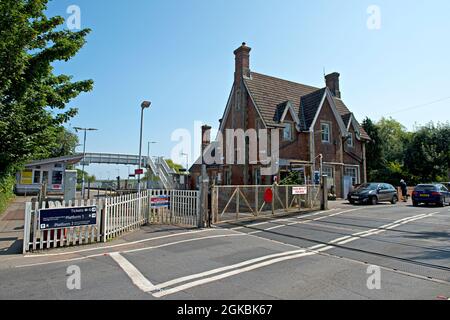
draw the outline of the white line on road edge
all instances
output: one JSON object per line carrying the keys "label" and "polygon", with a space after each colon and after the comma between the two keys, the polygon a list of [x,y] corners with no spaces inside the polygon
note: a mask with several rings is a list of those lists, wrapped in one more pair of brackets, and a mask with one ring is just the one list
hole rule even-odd
{"label": "white line on road edge", "polygon": [[24,258],[36,258],[45,257],[58,256],[74,254],[85,252],[101,250],[133,245],[147,242],[155,240],[165,239],[185,235],[189,235],[199,233],[214,231],[223,230],[221,229],[204,229],[200,230],[186,232],[178,233],[157,237],[140,240],[114,245],[98,247],[67,252],[56,253],[50,254],[45,254],[25,255]]}
{"label": "white line on road edge", "polygon": [[171,242],[156,246],[142,248],[136,249],[132,249],[120,252],[108,252],[96,254],[80,257],[75,258],[52,261],[16,266],[16,268],[22,268],[36,266],[53,264],[69,262],[89,259],[106,255],[113,253],[128,253],[141,251],[146,250],[156,249],[170,246],[178,244],[209,239],[217,238],[221,238],[241,236],[245,236],[245,234],[238,233],[240,234],[232,234],[222,235],[210,236],[202,237]]}
{"label": "white line on road edge", "polygon": [[227,235],[222,235],[210,236],[198,238],[182,240],[165,244],[160,245],[151,247],[148,247],[136,249],[132,249],[124,251],[122,252],[125,253],[132,253],[149,250],[161,248],[174,245],[185,243],[192,242],[209,239],[222,238],[232,237],[245,236],[244,234],[229,234]]}
{"label": "white line on road edge", "polygon": [[[179,292],[190,288],[219,280],[239,274],[274,264],[280,262],[318,254],[325,251],[335,248],[336,247],[329,245],[321,244],[307,249],[303,249],[303,253],[291,255],[294,252],[287,252],[288,256],[281,257],[252,265],[244,268],[238,269],[222,274],[188,283],[166,290],[153,293],[153,296],[157,297],[161,297]],[[432,216],[437,213],[432,213],[428,214],[423,214],[399,220],[376,229],[369,230],[365,232],[360,232],[351,236],[348,240],[341,241],[344,238],[339,238],[328,243],[333,244],[339,241],[337,244],[340,245],[354,241],[375,234],[385,232],[395,227]],[[172,280],[157,286],[160,288],[171,285],[188,280],[202,277],[207,273],[217,273],[220,268],[203,273]],[[240,265],[244,265],[257,259],[255,259],[240,263]],[[261,259],[267,259],[269,256],[258,258]],[[230,268],[234,268],[238,265],[230,266]]]}
{"label": "white line on road edge", "polygon": [[336,209],[337,208],[333,208],[328,211],[321,211],[304,215],[298,216],[299,217],[283,218],[264,217],[262,218],[268,219],[268,221],[260,222],[261,223],[250,224],[229,229],[232,230],[237,230],[244,229],[249,227],[253,227],[261,225],[268,224],[275,222],[282,221],[292,221],[295,219],[301,219],[319,215],[320,214],[328,212],[335,211]]}
{"label": "white line on road edge", "polygon": [[[288,224],[284,224],[264,229],[248,233],[249,235],[253,235],[256,234],[281,228],[288,226],[298,225],[301,224],[306,224],[311,222],[318,221],[328,218],[355,211],[362,210],[358,208],[359,209],[354,209],[343,211],[329,215],[324,216],[313,219],[303,220],[305,221],[299,221]],[[300,217],[296,219],[301,219]]]}
{"label": "white line on road edge", "polygon": [[117,263],[124,271],[129,277],[136,286],[141,290],[145,292],[150,292],[158,289],[133,265],[126,259],[117,252],[109,254],[113,260],[115,260]]}

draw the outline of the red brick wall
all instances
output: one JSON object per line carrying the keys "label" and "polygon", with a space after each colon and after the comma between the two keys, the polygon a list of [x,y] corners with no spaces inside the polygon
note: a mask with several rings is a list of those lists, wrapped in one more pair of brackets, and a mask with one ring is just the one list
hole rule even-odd
{"label": "red brick wall", "polygon": [[[318,119],[315,125],[314,130],[315,134],[314,138],[315,148],[315,152],[316,156],[323,153],[323,162],[341,162],[341,144],[342,142],[340,129],[330,105],[326,99],[323,106],[319,114]],[[320,133],[321,129],[321,123],[324,122],[330,123],[331,131],[331,143],[322,143],[322,137]]]}

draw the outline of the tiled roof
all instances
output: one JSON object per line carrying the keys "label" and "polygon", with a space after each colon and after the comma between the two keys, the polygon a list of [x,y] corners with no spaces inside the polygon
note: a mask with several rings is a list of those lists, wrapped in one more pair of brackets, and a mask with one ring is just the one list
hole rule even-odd
{"label": "tiled roof", "polygon": [[[302,129],[308,128],[314,118],[314,116],[323,95],[325,88],[322,89],[285,80],[261,74],[255,72],[251,72],[251,78],[244,78],[244,81],[261,115],[268,126],[278,126],[277,121],[281,106],[285,105],[287,101],[292,101],[295,112],[299,115]],[[344,119],[351,113],[341,99],[333,98],[337,109],[346,124],[349,122]],[[361,138],[370,139],[362,127],[360,127],[361,133]],[[300,111],[300,106],[302,97],[305,108]],[[319,103],[317,100],[320,95]]]}

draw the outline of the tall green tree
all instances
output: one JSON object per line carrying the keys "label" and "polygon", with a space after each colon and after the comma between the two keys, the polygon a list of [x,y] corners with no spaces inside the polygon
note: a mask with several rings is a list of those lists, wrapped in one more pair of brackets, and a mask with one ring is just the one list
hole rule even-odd
{"label": "tall green tree", "polygon": [[383,149],[383,141],[380,136],[379,127],[369,118],[367,118],[363,121],[362,126],[371,138],[371,141],[368,142],[366,146],[367,172],[369,181],[373,181],[377,180],[380,174],[380,170],[385,166],[386,162],[384,158]]}
{"label": "tall green tree", "polygon": [[445,181],[449,179],[450,157],[450,123],[435,125],[431,123],[422,127],[414,133],[405,151],[405,166],[410,174],[414,182],[428,182]]}
{"label": "tall green tree", "polygon": [[58,152],[54,150],[54,138],[61,126],[76,114],[77,110],[73,108],[66,108],[67,104],[81,93],[90,91],[93,87],[93,80],[79,81],[72,81],[72,76],[61,74],[55,74],[52,64],[57,61],[69,61],[84,46],[89,30],[72,31],[64,29],[64,18],[59,16],[49,17],[45,16],[48,0],[0,0],[0,176],[9,175],[16,171],[23,163],[31,158],[42,156],[47,153]]}
{"label": "tall green tree", "polygon": [[405,150],[407,142],[410,136],[405,127],[398,121],[391,118],[382,118],[377,124],[380,139],[383,150],[383,155],[386,163],[394,162],[402,164]]}

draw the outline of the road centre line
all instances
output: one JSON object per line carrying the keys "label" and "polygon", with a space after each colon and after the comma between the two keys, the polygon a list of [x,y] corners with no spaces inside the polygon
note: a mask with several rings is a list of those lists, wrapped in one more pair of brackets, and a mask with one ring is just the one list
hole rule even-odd
{"label": "road centre line", "polygon": [[[335,248],[335,246],[323,244],[321,244],[309,248],[283,253],[289,256],[284,256],[248,266],[243,268],[234,270],[226,273],[188,283],[166,290],[161,290],[161,288],[188,280],[203,277],[206,275],[213,274],[220,272],[225,268],[228,269],[235,268],[239,265],[246,265],[252,263],[256,260],[266,260],[269,256],[262,257],[243,262],[239,264],[227,267],[220,268],[205,272],[168,281],[159,285],[157,285],[159,292],[153,293],[153,297],[161,297],[172,294],[197,286],[223,279],[228,277],[267,266],[280,262],[318,254],[325,251]],[[381,230],[376,229],[369,230],[364,233],[353,234],[349,239],[342,241],[343,238],[336,239],[328,243],[341,245],[347,243],[375,234],[385,232],[397,226],[432,216],[437,213],[433,213],[425,215],[420,215],[402,219],[381,227]]]}

